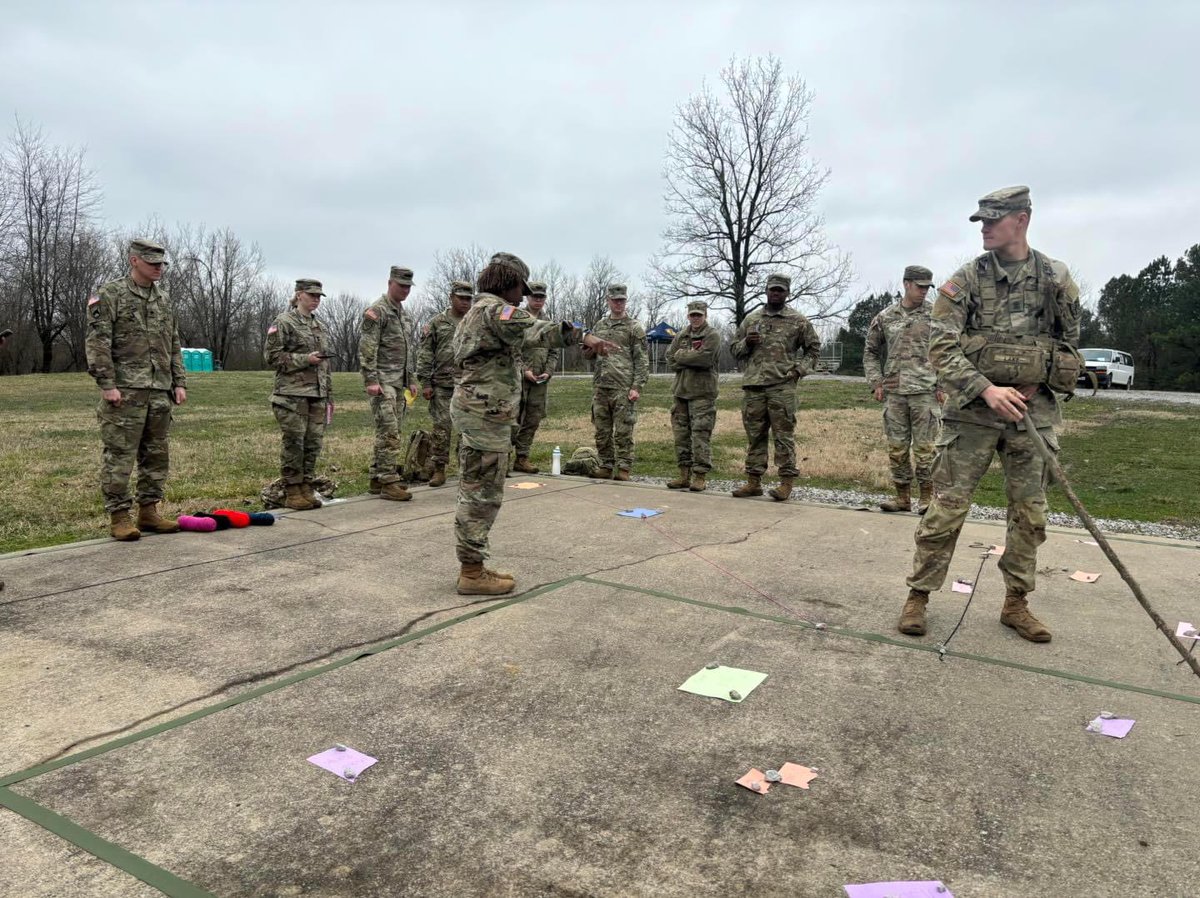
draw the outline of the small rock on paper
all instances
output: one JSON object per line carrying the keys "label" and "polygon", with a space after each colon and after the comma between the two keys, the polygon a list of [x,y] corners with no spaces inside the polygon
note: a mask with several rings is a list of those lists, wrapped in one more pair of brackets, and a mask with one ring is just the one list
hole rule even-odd
{"label": "small rock on paper", "polygon": [[[771,785],[765,778],[765,774],[756,768],[753,768],[735,782],[737,784],[751,791],[761,794],[765,794],[769,789]],[[757,782],[758,788],[753,787]]]}
{"label": "small rock on paper", "polygon": [[1200,639],[1200,631],[1197,630],[1196,626],[1189,622],[1180,622],[1175,632],[1176,637],[1183,639]]}
{"label": "small rock on paper", "polygon": [[[354,782],[363,771],[377,763],[377,759],[347,747],[344,751],[332,748],[309,757],[307,761],[332,773],[349,782]],[[347,771],[352,771],[353,775],[347,775]]]}
{"label": "small rock on paper", "polygon": [[782,783],[808,790],[810,781],[818,777],[818,774],[808,767],[786,761],[779,770]]}
{"label": "small rock on paper", "polygon": [[939,881],[894,881],[855,885],[846,885],[845,888],[848,898],[953,898],[952,893]]}
{"label": "small rock on paper", "polygon": [[530,482],[520,482],[511,484],[511,489],[528,490],[540,488],[544,485],[540,483]]}
{"label": "small rock on paper", "polygon": [[[759,685],[767,678],[766,674],[722,665],[715,668],[704,668],[687,679],[678,689],[690,693],[703,696],[717,698],[734,703],[741,703]],[[739,697],[734,699],[730,692],[736,692]]]}
{"label": "small rock on paper", "polygon": [[957,579],[952,583],[952,591],[967,594],[971,594],[973,591],[973,585],[969,580]]}
{"label": "small rock on paper", "polygon": [[635,508],[617,512],[618,515],[628,517],[641,519],[655,516],[663,513],[659,510],[642,508]]}
{"label": "small rock on paper", "polygon": [[1086,726],[1094,731],[1097,726],[1100,734],[1116,738],[1124,738],[1130,732],[1135,721],[1131,719],[1125,719],[1117,718],[1107,719],[1097,716]]}
{"label": "small rock on paper", "polygon": [[1093,583],[1097,581],[1100,575],[1099,573],[1090,573],[1082,571],[1077,571],[1070,575],[1070,579],[1080,582],[1087,583]]}

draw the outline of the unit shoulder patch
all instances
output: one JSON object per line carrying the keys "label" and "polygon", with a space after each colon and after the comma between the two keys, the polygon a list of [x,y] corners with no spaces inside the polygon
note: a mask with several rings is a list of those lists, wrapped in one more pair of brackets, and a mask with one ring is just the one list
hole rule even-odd
{"label": "unit shoulder patch", "polygon": [[369,319],[377,322],[379,319],[379,315],[377,311],[373,308],[367,308],[364,312],[364,316]]}

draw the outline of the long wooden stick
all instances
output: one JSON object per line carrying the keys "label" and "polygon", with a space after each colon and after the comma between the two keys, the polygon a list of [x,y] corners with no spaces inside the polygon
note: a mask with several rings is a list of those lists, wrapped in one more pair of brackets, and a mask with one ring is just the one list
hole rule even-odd
{"label": "long wooden stick", "polygon": [[1153,609],[1140,586],[1119,558],[1073,490],[1063,469],[1026,412],[1024,422],[1035,446],[1045,462],[1050,468],[1055,478],[1059,482],[1075,510],[1110,562],[1130,588],[1137,601],[1151,618],[1157,628],[1168,640],[1196,675],[1200,678],[1200,664],[1169,628],[1159,614]]}

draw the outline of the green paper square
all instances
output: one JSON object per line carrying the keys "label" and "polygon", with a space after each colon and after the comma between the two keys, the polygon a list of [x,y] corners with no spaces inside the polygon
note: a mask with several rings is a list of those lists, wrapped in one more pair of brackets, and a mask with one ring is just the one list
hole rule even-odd
{"label": "green paper square", "polygon": [[[735,703],[739,703],[749,696],[751,692],[767,678],[767,674],[738,668],[722,666],[711,669],[705,667],[690,677],[680,686],[679,690],[702,696],[716,698]],[[741,694],[741,699],[730,698],[730,690],[735,690]]]}

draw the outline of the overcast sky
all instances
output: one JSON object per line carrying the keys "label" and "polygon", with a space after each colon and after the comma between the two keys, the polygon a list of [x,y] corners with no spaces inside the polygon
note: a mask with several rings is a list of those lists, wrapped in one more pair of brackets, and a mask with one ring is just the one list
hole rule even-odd
{"label": "overcast sky", "polygon": [[130,228],[152,216],[228,228],[261,246],[273,275],[321,277],[329,291],[378,295],[393,262],[426,269],[437,249],[472,243],[518,253],[535,267],[552,257],[580,274],[594,253],[609,254],[637,285],[663,228],[661,164],[675,109],[734,55],[776,54],[816,92],[811,137],[814,156],[833,171],[821,203],[831,239],[854,258],[855,291],[897,283],[905,263],[925,263],[940,278],[979,247],[978,226],[966,222],[979,195],[1004,185],[1030,184],[1035,211],[1030,243],[1073,266],[1095,294],[1111,275],[1137,271],[1158,254],[1176,257],[1200,239],[1199,3],[982,3],[551,3],[157,2],[139,3],[0,0],[0,110],[39,126],[56,143],[83,145],[103,187],[105,222]]}

